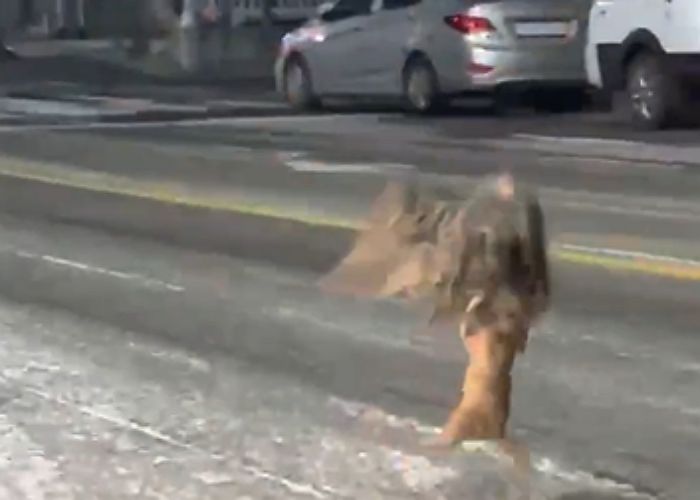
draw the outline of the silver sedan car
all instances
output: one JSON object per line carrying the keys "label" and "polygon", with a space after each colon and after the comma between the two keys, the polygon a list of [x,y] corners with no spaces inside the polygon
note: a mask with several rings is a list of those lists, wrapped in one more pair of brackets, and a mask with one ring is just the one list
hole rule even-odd
{"label": "silver sedan car", "polygon": [[503,102],[502,96],[514,94],[509,90],[527,90],[543,107],[577,103],[585,97],[586,80],[583,56],[590,0],[338,0],[320,5],[317,15],[300,27],[284,36],[275,65],[276,87],[292,106],[302,109],[318,108],[325,97],[400,97],[415,112],[428,112],[456,97],[483,95],[495,97],[494,102]]}

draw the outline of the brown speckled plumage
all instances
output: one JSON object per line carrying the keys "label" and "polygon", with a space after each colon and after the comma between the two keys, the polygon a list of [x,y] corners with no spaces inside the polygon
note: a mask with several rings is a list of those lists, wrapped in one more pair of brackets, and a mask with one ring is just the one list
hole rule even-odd
{"label": "brown speckled plumage", "polygon": [[349,254],[320,284],[327,289],[377,297],[401,295],[431,298],[434,306],[431,322],[456,318],[462,343],[469,355],[460,402],[454,409],[434,444],[449,445],[465,439],[504,439],[510,411],[511,371],[517,353],[525,350],[531,323],[548,308],[550,289],[543,215],[536,196],[515,183],[511,176],[506,175],[485,181],[468,199],[447,191],[428,190],[391,182],[375,202],[366,228],[360,232]]}
{"label": "brown speckled plumage", "polygon": [[[412,297],[430,297],[435,305],[431,321],[458,319],[467,325],[467,334],[476,327],[501,325],[498,330],[511,331],[527,329],[531,321],[546,309],[550,292],[544,230],[541,210],[536,196],[519,186],[508,186],[509,176],[486,180],[467,201],[448,191],[429,190],[390,182],[375,202],[366,229],[361,232],[347,257],[322,282],[330,288],[351,290],[364,295],[384,296],[405,295]],[[475,297],[480,297],[480,302],[467,312]],[[504,179],[506,191],[502,191]]]}

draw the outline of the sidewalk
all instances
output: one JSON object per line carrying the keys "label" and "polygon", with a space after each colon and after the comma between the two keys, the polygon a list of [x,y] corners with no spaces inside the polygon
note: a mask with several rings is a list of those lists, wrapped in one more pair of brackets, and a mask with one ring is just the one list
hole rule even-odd
{"label": "sidewalk", "polygon": [[[271,67],[262,61],[244,71],[229,71],[186,73],[178,68],[163,46],[149,56],[138,60],[129,58],[124,48],[110,40],[67,41],[28,40],[12,44],[21,59],[0,63],[0,122],[5,123],[84,119],[106,121],[137,119],[154,119],[163,120],[238,115],[255,115],[289,112],[274,92]],[[241,67],[246,66],[244,58],[238,63]]]}

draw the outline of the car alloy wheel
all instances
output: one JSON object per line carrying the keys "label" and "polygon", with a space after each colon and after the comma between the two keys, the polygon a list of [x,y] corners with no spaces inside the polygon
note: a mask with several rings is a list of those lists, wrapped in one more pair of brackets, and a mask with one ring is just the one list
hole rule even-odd
{"label": "car alloy wheel", "polygon": [[287,102],[294,108],[300,110],[308,110],[316,107],[317,101],[313,93],[311,80],[309,72],[304,62],[298,59],[292,59],[287,64],[284,75],[285,95]]}

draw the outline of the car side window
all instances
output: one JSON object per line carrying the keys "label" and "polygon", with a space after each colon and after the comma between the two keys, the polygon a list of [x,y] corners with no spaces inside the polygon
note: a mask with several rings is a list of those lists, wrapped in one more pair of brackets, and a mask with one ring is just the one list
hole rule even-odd
{"label": "car side window", "polygon": [[421,0],[383,0],[383,10],[396,10],[410,7],[421,3]]}
{"label": "car side window", "polygon": [[326,12],[321,16],[323,21],[330,22],[334,22],[358,16],[370,14],[373,0],[340,0],[332,9]]}

